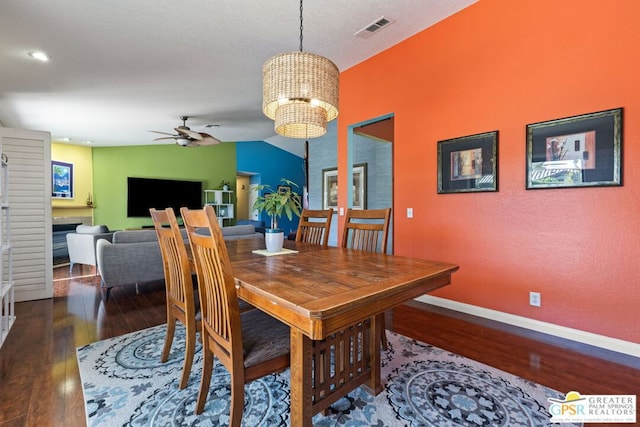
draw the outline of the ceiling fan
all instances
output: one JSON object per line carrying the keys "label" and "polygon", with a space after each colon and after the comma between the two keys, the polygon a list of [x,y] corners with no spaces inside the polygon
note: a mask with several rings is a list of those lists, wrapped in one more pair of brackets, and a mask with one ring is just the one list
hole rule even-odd
{"label": "ceiling fan", "polygon": [[177,145],[187,147],[191,147],[205,145],[212,145],[221,143],[221,141],[214,137],[206,133],[193,131],[188,127],[186,125],[186,121],[190,117],[186,116],[181,116],[180,118],[184,124],[173,129],[178,133],[176,134],[171,134],[166,132],[156,131],[149,131],[152,132],[170,136],[156,138],[153,141],[169,139],[174,139]]}

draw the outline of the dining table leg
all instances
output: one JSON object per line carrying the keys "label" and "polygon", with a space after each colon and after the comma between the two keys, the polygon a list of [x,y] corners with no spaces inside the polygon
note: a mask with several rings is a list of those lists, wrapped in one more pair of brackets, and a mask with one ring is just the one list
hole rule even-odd
{"label": "dining table leg", "polygon": [[379,394],[383,388],[381,381],[381,350],[382,344],[381,340],[383,336],[382,325],[384,325],[382,317],[384,314],[373,316],[371,319],[372,326],[371,338],[369,342],[369,346],[371,377],[368,384],[374,395]]}
{"label": "dining table leg", "polygon": [[291,327],[290,332],[290,425],[293,427],[308,427],[312,426],[312,395],[311,388],[312,384],[311,371],[311,361],[312,355],[311,340],[299,330]]}

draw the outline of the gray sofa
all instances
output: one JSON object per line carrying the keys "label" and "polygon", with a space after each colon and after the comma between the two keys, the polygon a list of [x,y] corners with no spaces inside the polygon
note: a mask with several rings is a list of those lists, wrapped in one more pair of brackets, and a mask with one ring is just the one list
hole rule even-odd
{"label": "gray sofa", "polygon": [[[105,299],[108,300],[111,288],[118,286],[135,285],[138,292],[138,284],[160,281],[164,281],[164,274],[161,254],[155,229],[143,230],[119,231],[113,233],[111,242],[106,239],[98,240],[96,246],[98,268],[102,278],[101,285],[106,291]],[[263,234],[256,232],[252,225],[239,225],[221,228],[225,240],[232,240],[252,238],[263,238]],[[183,229],[183,236],[188,246],[186,233]]]}
{"label": "gray sofa", "polygon": [[252,225],[255,227],[255,231],[260,233],[264,235],[265,233],[265,222],[263,221],[257,220],[240,219],[236,220],[236,225]]}

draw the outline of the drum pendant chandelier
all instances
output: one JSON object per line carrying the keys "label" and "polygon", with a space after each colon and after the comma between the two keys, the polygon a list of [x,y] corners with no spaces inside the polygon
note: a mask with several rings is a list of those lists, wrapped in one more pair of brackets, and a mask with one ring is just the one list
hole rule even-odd
{"label": "drum pendant chandelier", "polygon": [[338,102],[339,70],[333,62],[319,55],[302,51],[303,29],[303,6],[300,0],[300,41],[299,52],[288,52],[279,54],[268,59],[263,66],[263,113],[275,122],[274,127],[277,134],[287,137],[308,139],[323,136],[327,129],[327,122],[335,119],[338,114]]}

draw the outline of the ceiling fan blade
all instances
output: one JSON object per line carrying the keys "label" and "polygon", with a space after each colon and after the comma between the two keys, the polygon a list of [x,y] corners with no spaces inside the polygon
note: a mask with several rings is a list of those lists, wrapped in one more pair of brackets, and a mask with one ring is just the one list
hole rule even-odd
{"label": "ceiling fan blade", "polygon": [[154,131],[153,130],[149,131],[149,132],[161,134],[166,135],[177,136],[177,135],[166,132],[158,131]]}
{"label": "ceiling fan blade", "polygon": [[164,140],[170,139],[174,139],[178,136],[169,136],[165,137],[161,137],[153,139],[153,141]]}
{"label": "ceiling fan blade", "polygon": [[183,128],[175,128],[175,130],[179,133],[187,136],[190,138],[194,139],[199,140],[203,139],[203,137],[199,132],[193,131],[189,129]]}
{"label": "ceiling fan blade", "polygon": [[214,137],[210,135],[203,133],[201,133],[202,138],[201,140],[197,140],[198,145],[214,145],[219,144],[222,142],[221,141]]}

